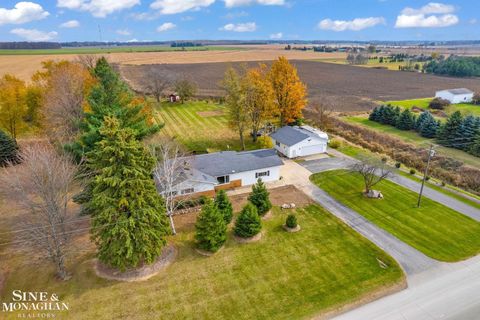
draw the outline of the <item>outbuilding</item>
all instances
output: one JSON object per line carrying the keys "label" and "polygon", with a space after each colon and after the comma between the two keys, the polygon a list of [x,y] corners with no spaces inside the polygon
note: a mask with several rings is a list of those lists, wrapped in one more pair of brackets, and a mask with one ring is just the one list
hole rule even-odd
{"label": "outbuilding", "polygon": [[326,153],[328,140],[328,135],[324,132],[310,126],[285,126],[279,129],[270,135],[273,141],[276,150],[288,158],[293,158],[312,155],[315,154]]}
{"label": "outbuilding", "polygon": [[456,89],[452,89],[437,91],[435,97],[450,101],[450,103],[454,104],[465,103],[471,103],[474,95],[474,92],[468,89],[464,88],[458,88]]}

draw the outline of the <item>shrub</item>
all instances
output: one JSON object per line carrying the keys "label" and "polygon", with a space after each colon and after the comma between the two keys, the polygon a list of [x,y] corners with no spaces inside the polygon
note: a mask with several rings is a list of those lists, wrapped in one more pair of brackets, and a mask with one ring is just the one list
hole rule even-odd
{"label": "shrub", "polygon": [[0,129],[0,166],[4,166],[9,162],[15,162],[17,157],[17,146],[14,140],[4,132]]}
{"label": "shrub", "polygon": [[245,238],[253,237],[261,231],[261,220],[258,214],[257,208],[251,203],[248,203],[242,210],[235,223],[234,231],[235,235],[240,237]]}
{"label": "shrub", "polygon": [[335,149],[339,148],[341,145],[341,141],[337,139],[333,139],[329,141],[329,147]]}
{"label": "shrub", "polygon": [[386,157],[382,157],[381,160],[384,164],[385,163],[388,161],[388,158]]}
{"label": "shrub", "polygon": [[441,181],[441,186],[444,187],[446,186],[446,183],[443,181]]}
{"label": "shrub", "polygon": [[261,148],[266,149],[270,149],[274,147],[272,139],[268,136],[261,136],[257,138],[257,140]]}
{"label": "shrub", "polygon": [[430,176],[426,176],[425,179],[427,181],[431,180],[430,179]]}
{"label": "shrub", "polygon": [[480,94],[478,93],[477,93],[473,96],[472,103],[476,105],[480,105]]}
{"label": "shrub", "polygon": [[414,169],[410,169],[409,173],[412,175],[415,175],[416,174],[416,170]]}
{"label": "shrub", "polygon": [[215,203],[220,213],[223,217],[225,222],[227,225],[231,222],[233,215],[233,208],[231,203],[227,195],[225,190],[220,190],[217,194],[215,199]]}
{"label": "shrub", "polygon": [[434,98],[429,104],[429,108],[439,110],[444,110],[445,108],[446,107],[450,105],[450,102],[447,100],[439,98]]}
{"label": "shrub", "polygon": [[295,215],[293,214],[289,214],[287,217],[286,222],[286,226],[289,228],[296,228],[297,226],[297,219]]}
{"label": "shrub", "polygon": [[395,165],[395,166],[398,170],[401,166],[401,163],[400,162],[396,162]]}
{"label": "shrub", "polygon": [[201,212],[197,219],[195,226],[196,227],[195,238],[198,248],[212,252],[217,252],[225,242],[227,229],[223,215],[219,211],[216,205],[210,200],[208,200],[203,207]]}
{"label": "shrub", "polygon": [[265,185],[260,178],[259,178],[256,184],[252,186],[252,192],[249,196],[248,199],[257,209],[260,216],[264,215],[271,209],[272,205],[269,199],[269,194]]}

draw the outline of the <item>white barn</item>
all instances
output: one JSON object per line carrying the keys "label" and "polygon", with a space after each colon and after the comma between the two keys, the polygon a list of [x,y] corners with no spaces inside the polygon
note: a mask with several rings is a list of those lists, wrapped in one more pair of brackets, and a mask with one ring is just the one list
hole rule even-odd
{"label": "white barn", "polygon": [[315,154],[324,153],[327,151],[328,135],[324,132],[309,126],[293,126],[295,127],[285,126],[270,135],[273,141],[275,149],[277,150],[288,158],[294,158],[303,156],[307,156]]}
{"label": "white barn", "polygon": [[214,197],[217,190],[224,189],[231,189],[255,184],[260,177],[265,182],[276,181],[280,179],[280,167],[284,164],[274,149],[263,149],[243,152],[225,151],[182,158],[183,163],[181,171],[178,181],[174,188],[174,194],[178,196],[198,196],[203,195],[209,197]]}
{"label": "white barn", "polygon": [[468,89],[464,88],[459,88],[455,89],[452,89],[437,91],[435,97],[450,101],[450,103],[455,104],[464,103],[468,103],[472,101],[474,94],[474,92]]}

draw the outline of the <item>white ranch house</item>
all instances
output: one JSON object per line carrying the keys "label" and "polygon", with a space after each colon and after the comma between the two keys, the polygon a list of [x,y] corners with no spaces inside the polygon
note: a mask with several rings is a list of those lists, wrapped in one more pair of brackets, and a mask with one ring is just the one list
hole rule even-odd
{"label": "white ranch house", "polygon": [[183,163],[180,176],[173,190],[175,196],[198,196],[203,195],[209,197],[214,197],[217,190],[224,189],[231,189],[255,184],[260,177],[265,182],[276,181],[280,179],[280,167],[284,164],[274,149],[263,149],[243,152],[225,151],[182,158]]}
{"label": "white ranch house", "polygon": [[326,153],[329,139],[327,134],[315,128],[306,125],[304,126],[293,126],[295,127],[287,126],[283,127],[270,135],[273,141],[275,149],[288,158],[293,158],[322,153]]}
{"label": "white ranch house", "polygon": [[452,89],[437,91],[435,97],[450,101],[450,103],[455,104],[464,103],[468,103],[472,101],[474,94],[474,92],[468,89],[464,88],[459,88],[455,89]]}

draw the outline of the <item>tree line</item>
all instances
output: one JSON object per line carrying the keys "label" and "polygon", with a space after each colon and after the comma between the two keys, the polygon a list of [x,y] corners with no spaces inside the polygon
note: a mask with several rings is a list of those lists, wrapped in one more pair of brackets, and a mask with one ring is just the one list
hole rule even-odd
{"label": "tree line", "polygon": [[394,126],[401,130],[412,130],[416,131],[422,136],[428,138],[435,138],[439,144],[468,152],[475,156],[480,156],[480,117],[476,117],[471,115],[464,116],[458,111],[452,113],[443,124],[434,118],[432,114],[428,111],[423,112],[418,116],[413,113],[410,109],[401,110],[400,108],[389,105],[383,105],[374,109],[369,116],[369,120],[388,125]]}
{"label": "tree line", "polygon": [[437,74],[454,76],[459,77],[476,77],[480,76],[480,57],[467,57],[451,56],[446,59],[433,60],[429,62],[424,65],[424,71],[430,73]]}
{"label": "tree line", "polygon": [[225,103],[228,110],[229,126],[238,132],[242,147],[245,150],[245,133],[250,129],[253,141],[256,141],[260,129],[270,121],[278,122],[282,126],[302,120],[302,110],[307,105],[306,92],[306,85],[301,82],[296,68],[284,57],[279,57],[269,68],[263,63],[254,68],[243,68],[239,71],[230,67],[226,72],[222,82],[222,86],[226,92]]}

